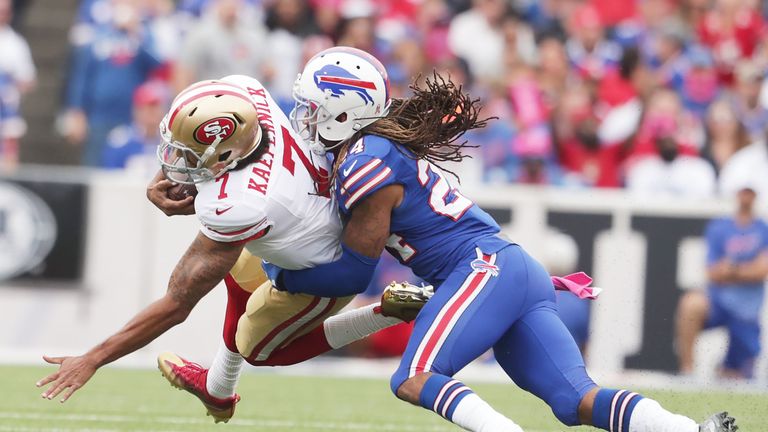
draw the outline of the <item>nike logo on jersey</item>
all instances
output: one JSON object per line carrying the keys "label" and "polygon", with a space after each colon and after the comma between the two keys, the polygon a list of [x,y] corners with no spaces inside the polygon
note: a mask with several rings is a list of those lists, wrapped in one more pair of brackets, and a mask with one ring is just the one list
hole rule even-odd
{"label": "nike logo on jersey", "polygon": [[216,208],[215,211],[216,215],[220,216],[221,215],[233,208],[233,206],[230,206],[222,209]]}
{"label": "nike logo on jersey", "polygon": [[343,170],[343,174],[345,177],[349,175],[351,173],[355,166],[357,162],[357,160],[355,160],[347,169]]}

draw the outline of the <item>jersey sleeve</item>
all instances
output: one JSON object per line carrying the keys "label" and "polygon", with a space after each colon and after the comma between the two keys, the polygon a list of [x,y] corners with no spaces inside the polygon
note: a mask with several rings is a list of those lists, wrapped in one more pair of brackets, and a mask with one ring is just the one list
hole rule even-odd
{"label": "jersey sleeve", "polygon": [[201,232],[207,237],[215,241],[229,243],[243,243],[259,239],[267,234],[272,224],[267,218],[264,210],[241,204],[225,205],[214,207],[198,212],[198,217],[201,223]]}
{"label": "jersey sleeve", "polygon": [[707,265],[713,265],[725,257],[725,248],[722,230],[722,220],[714,220],[707,225],[705,235],[707,246]]}
{"label": "jersey sleeve", "polygon": [[759,253],[764,253],[768,252],[768,226],[765,222],[761,222],[762,231],[760,247],[759,248]]}
{"label": "jersey sleeve", "polygon": [[340,165],[337,172],[337,180],[336,195],[339,206],[344,212],[349,212],[359,203],[367,197],[384,187],[395,183],[396,177],[392,160],[389,156],[391,149],[389,142],[384,143],[380,142],[381,138],[375,137],[365,137],[352,146],[346,158]]}

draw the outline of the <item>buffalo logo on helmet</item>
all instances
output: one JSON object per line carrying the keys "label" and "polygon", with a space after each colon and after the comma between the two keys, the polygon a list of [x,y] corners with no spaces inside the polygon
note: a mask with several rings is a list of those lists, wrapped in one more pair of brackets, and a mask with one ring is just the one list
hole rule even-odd
{"label": "buffalo logo on helmet", "polygon": [[359,95],[366,104],[373,104],[374,100],[367,90],[377,90],[376,86],[373,82],[361,80],[343,68],[335,65],[326,65],[314,73],[314,81],[320,90],[324,91],[329,90],[332,97],[339,97],[343,95],[345,91],[352,91]]}
{"label": "buffalo logo on helmet", "polygon": [[235,121],[228,117],[218,117],[207,121],[197,127],[194,132],[194,137],[197,142],[206,145],[211,145],[216,140],[224,141],[233,135],[236,129],[237,125]]}

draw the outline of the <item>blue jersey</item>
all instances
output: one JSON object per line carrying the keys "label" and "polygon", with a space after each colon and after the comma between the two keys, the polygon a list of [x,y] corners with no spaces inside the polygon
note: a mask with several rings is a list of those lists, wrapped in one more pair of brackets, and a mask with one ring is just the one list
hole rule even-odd
{"label": "blue jersey", "polygon": [[358,203],[385,186],[399,184],[405,189],[402,203],[392,212],[389,237],[386,247],[389,252],[403,264],[411,268],[415,274],[437,287],[460,262],[464,258],[478,247],[487,253],[494,253],[511,243],[498,237],[500,229],[492,217],[450,185],[439,169],[427,161],[414,159],[406,148],[385,138],[369,135],[362,138],[352,145],[338,169],[335,192],[341,214],[346,218]]}
{"label": "blue jersey", "polygon": [[[711,265],[723,259],[727,259],[736,264],[752,261],[761,254],[768,251],[768,224],[761,219],[757,219],[747,226],[739,226],[733,218],[723,218],[712,220],[706,230],[706,236],[708,252],[708,264]],[[738,284],[742,288],[751,288],[762,289],[763,282],[751,284]],[[728,287],[728,284],[712,284],[713,287],[721,288]]]}

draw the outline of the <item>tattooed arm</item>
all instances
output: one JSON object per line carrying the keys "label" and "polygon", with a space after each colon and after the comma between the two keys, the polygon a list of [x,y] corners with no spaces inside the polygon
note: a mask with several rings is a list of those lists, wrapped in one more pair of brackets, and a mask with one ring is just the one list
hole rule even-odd
{"label": "tattooed arm", "polygon": [[178,263],[171,276],[168,289],[165,296],[151,304],[140,312],[119,331],[83,355],[76,357],[43,357],[47,362],[61,365],[59,370],[38,382],[37,387],[53,383],[41,396],[51,399],[61,392],[67,390],[62,399],[62,403],[76,390],[84,385],[96,371],[100,367],[135,351],[146,345],[174,326],[184,321],[199,300],[209,292],[221,281],[237,260],[242,250],[243,245],[227,244],[214,241],[199,233],[196,238]]}

